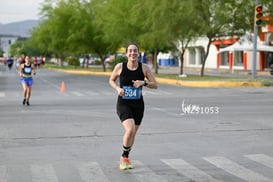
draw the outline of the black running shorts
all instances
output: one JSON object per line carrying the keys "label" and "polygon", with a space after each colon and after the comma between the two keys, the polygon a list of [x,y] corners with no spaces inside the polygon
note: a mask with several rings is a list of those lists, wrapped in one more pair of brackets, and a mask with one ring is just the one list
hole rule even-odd
{"label": "black running shorts", "polygon": [[139,125],[141,124],[144,113],[144,103],[142,99],[141,99],[136,102],[119,102],[118,100],[116,107],[117,113],[121,121],[122,122],[127,119],[133,118],[135,122],[135,125]]}

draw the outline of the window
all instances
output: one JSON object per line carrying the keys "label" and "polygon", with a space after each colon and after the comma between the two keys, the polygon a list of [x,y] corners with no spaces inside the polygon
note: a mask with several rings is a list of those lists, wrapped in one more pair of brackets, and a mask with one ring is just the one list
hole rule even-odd
{"label": "window", "polygon": [[191,47],[189,49],[188,47],[189,53],[189,64],[191,65],[195,65],[196,63],[195,56],[196,52],[195,54],[195,48]]}
{"label": "window", "polygon": [[222,52],[220,58],[220,65],[228,65],[229,61],[229,52]]}
{"label": "window", "polygon": [[234,66],[242,66],[243,64],[243,51],[238,51],[234,52]]}
{"label": "window", "polygon": [[188,50],[189,52],[188,53],[189,65],[201,65],[203,58],[204,60],[205,52],[203,47],[189,47]]}

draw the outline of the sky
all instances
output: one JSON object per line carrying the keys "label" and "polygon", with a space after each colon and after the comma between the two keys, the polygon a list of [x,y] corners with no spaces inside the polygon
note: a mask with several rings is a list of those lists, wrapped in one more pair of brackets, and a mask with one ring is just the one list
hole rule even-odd
{"label": "sky", "polygon": [[39,15],[41,4],[44,1],[42,0],[0,0],[0,23],[4,24],[9,23],[21,21],[26,20],[37,20],[39,19]]}

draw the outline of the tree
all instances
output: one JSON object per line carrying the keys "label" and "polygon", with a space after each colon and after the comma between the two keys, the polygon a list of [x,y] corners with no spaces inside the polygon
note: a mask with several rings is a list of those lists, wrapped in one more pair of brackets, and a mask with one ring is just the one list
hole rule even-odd
{"label": "tree", "polygon": [[22,49],[23,45],[22,41],[17,41],[19,40],[16,41],[12,44],[11,44],[9,52],[11,56],[18,56],[22,54],[22,52],[20,50]]}
{"label": "tree", "polygon": [[134,9],[136,12],[134,17],[135,21],[132,21],[140,27],[138,40],[145,48],[154,50],[154,56],[153,65],[155,69],[155,73],[158,73],[158,69],[157,58],[158,50],[163,49],[167,47],[170,47],[170,43],[172,32],[171,26],[170,26],[172,19],[175,15],[176,9],[173,2],[166,0],[155,0],[151,1],[141,0],[135,5]]}
{"label": "tree", "polygon": [[[200,36],[204,36],[208,39],[208,43],[204,51],[205,53],[202,62],[201,76],[203,76],[206,61],[212,41],[216,38],[226,36],[240,35],[249,30],[253,24],[254,3],[251,3],[247,0],[221,0],[217,1],[211,0],[174,0],[170,1],[166,0],[153,0],[149,1],[145,0],[94,0],[90,1],[86,0],[46,0],[42,8],[43,21],[38,28],[34,30],[31,39],[34,45],[42,51],[53,53],[62,57],[66,55],[81,55],[89,53],[96,53],[101,59],[104,72],[105,70],[104,59],[107,54],[116,50],[129,42],[138,42],[141,48],[154,51],[154,66],[157,74],[158,67],[156,58],[158,50],[174,47],[178,49],[181,61],[180,74],[183,74],[183,64],[184,54],[189,42]],[[268,0],[264,0],[267,4],[267,10],[271,8],[273,3]]]}
{"label": "tree", "polygon": [[97,11],[97,15],[95,19],[96,24],[97,24],[99,29],[103,32],[103,39],[109,43],[109,48],[114,52],[119,48],[124,46],[131,42],[137,42],[137,39],[140,34],[139,29],[139,25],[132,21],[136,14],[132,11],[133,9],[132,4],[135,4],[136,0],[130,0],[132,1],[124,0],[110,0],[106,1],[102,0],[96,0],[99,1],[103,1],[103,3]]}
{"label": "tree", "polygon": [[[153,0],[149,1],[143,0],[135,0],[129,2],[125,0],[108,0],[106,4],[108,12],[112,12],[110,16],[104,12],[104,20],[106,36],[114,42],[125,42],[129,40],[136,40],[145,48],[154,50],[156,59],[157,51],[174,44],[176,48],[179,43],[181,48],[179,50],[181,62],[180,74],[183,74],[183,62],[185,50],[190,42],[200,37],[206,37],[208,41],[207,45],[204,50],[204,55],[201,61],[202,66],[200,76],[204,75],[205,64],[208,56],[211,44],[214,39],[226,36],[239,36],[252,29],[253,23],[254,2],[250,2],[247,0],[221,0],[217,1],[213,0],[174,0],[170,1],[166,0]],[[269,11],[273,3],[268,0],[263,1]],[[157,61],[154,59],[154,65],[157,74]]]}
{"label": "tree", "polygon": [[[243,0],[239,1],[235,0],[221,0],[217,1],[211,0],[192,0],[191,6],[192,6],[194,11],[195,17],[195,24],[198,28],[198,36],[206,36],[208,40],[208,43],[205,50],[205,55],[202,59],[202,67],[200,75],[203,76],[204,72],[205,64],[209,53],[209,49],[213,40],[220,37],[227,36],[235,36],[235,35],[239,36],[243,34],[247,31],[253,30],[253,22],[255,2],[251,2],[247,0]],[[272,2],[268,1],[269,0],[264,0],[264,3],[267,3],[269,7],[272,7]]]}
{"label": "tree", "polygon": [[197,37],[198,33],[198,28],[200,28],[196,25],[194,20],[195,14],[193,7],[189,6],[191,5],[191,0],[186,0],[182,1],[178,0],[173,0],[172,2],[172,6],[173,8],[171,9],[173,13],[169,17],[170,21],[168,26],[170,29],[170,42],[175,52],[177,52],[180,59],[180,75],[183,75],[184,55],[189,44],[192,41]]}
{"label": "tree", "polygon": [[[107,54],[111,51],[113,47],[111,44],[112,40],[106,39],[105,38],[105,32],[103,31],[102,24],[104,22],[100,22],[100,13],[105,5],[106,0],[93,0],[85,6],[89,7],[87,8],[86,25],[89,26],[89,32],[87,32],[86,37],[89,42],[86,42],[86,45],[90,47],[93,52],[94,52],[100,57],[102,66],[103,67],[103,71],[106,71],[106,68],[104,60],[106,59]],[[89,23],[88,25],[88,21],[90,21]]]}
{"label": "tree", "polygon": [[46,42],[41,41],[43,45],[40,47],[46,47],[57,55],[59,55],[63,58],[68,55],[82,55],[92,53],[98,54],[102,61],[103,70],[106,71],[104,60],[105,56],[109,50],[108,46],[108,42],[105,42],[103,38],[103,33],[95,22],[94,20],[98,9],[102,5],[103,1],[99,0],[90,1],[70,0],[57,0],[54,8],[52,5],[54,1],[47,0],[42,9],[42,13],[45,18],[45,20],[38,29],[37,32],[38,40],[42,40],[47,39],[47,47],[44,43]]}
{"label": "tree", "polygon": [[105,38],[112,41],[112,47],[116,47],[117,45],[122,46],[131,42],[138,42],[141,48],[148,50],[153,50],[154,54],[154,62],[153,64],[157,74],[158,67],[156,58],[159,49],[163,49],[171,45],[169,43],[171,33],[168,25],[170,18],[169,14],[172,10],[174,13],[176,8],[172,7],[170,12],[170,4],[172,5],[171,1],[165,0],[152,0],[154,1],[138,0],[131,1],[125,0],[110,0],[106,3],[105,7],[101,13],[100,19],[103,24],[102,26],[105,33]]}
{"label": "tree", "polygon": [[3,56],[4,50],[3,52],[2,48],[0,48],[0,57],[4,57]]}
{"label": "tree", "polygon": [[43,17],[43,20],[38,27],[33,30],[29,41],[39,49],[45,51],[43,52],[55,54],[56,57],[61,59],[61,66],[63,59],[71,53],[68,49],[67,39],[69,32],[68,28],[70,19],[73,12],[73,6],[67,6],[66,2],[61,0],[56,2],[56,7],[53,7],[54,0],[46,0],[43,5],[40,13]]}

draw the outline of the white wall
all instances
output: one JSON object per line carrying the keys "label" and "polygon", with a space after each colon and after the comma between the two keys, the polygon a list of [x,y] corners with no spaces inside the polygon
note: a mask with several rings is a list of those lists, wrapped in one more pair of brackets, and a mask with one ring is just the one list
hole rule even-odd
{"label": "white wall", "polygon": [[[208,39],[205,37],[201,37],[191,43],[187,46],[191,48],[189,49],[194,49],[195,55],[192,55],[191,51],[187,51],[185,54],[184,66],[186,67],[190,67],[197,68],[202,66],[201,63],[201,54],[202,54],[200,50],[202,49],[205,51],[203,54],[204,57],[205,52],[207,52],[206,47],[207,49]],[[216,46],[212,45],[210,47],[209,54],[206,61],[205,68],[217,68],[217,54],[218,52]],[[193,59],[194,56],[195,58],[195,65],[189,63],[193,61],[188,60],[190,59]]]}

